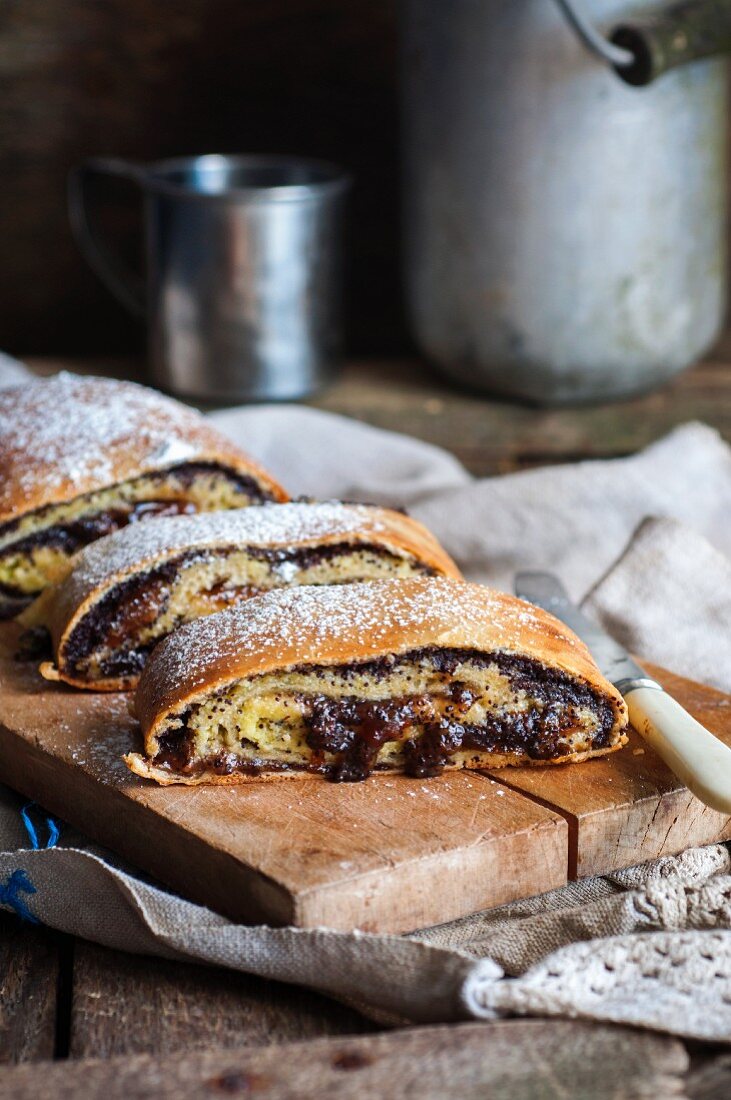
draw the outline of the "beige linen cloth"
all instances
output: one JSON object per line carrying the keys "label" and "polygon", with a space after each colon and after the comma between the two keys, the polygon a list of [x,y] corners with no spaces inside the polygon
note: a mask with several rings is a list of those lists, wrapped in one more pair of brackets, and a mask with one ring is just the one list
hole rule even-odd
{"label": "beige linen cloth", "polygon": [[[515,1014],[561,1016],[620,1022],[702,1039],[731,1041],[731,860],[725,845],[693,850],[604,877],[583,880],[557,891],[406,936],[241,926],[163,890],[65,825],[56,847],[32,849],[20,813],[24,800],[0,787],[0,902],[54,927],[123,950],[208,963],[306,985],[351,1002],[385,1022],[432,1022]],[[510,590],[516,568],[550,569],[562,577],[573,596],[630,648],[674,670],[731,692],[731,450],[708,426],[688,423],[632,458],[589,462],[476,481],[449,454],[426,444],[308,408],[267,406],[214,413],[210,419],[277,474],[294,493],[375,501],[403,506],[433,529],[469,576]],[[0,384],[23,384],[22,368],[0,361]]]}

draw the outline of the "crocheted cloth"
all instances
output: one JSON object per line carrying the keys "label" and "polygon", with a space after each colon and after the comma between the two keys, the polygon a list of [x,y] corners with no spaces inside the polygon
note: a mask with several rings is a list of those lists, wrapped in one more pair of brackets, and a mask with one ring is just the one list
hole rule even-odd
{"label": "crocheted cloth", "polygon": [[[385,1023],[430,1022],[512,1015],[564,1016],[632,1024],[685,1036],[720,1041],[731,1039],[731,859],[725,845],[693,850],[611,876],[584,880],[563,889],[405,937],[299,929],[240,926],[140,879],[114,857],[66,827],[56,847],[31,849],[21,816],[22,800],[0,787],[0,888],[8,887],[0,902],[51,926],[122,950],[206,962],[312,987],[347,1001]],[[23,911],[11,903],[23,888]]]}

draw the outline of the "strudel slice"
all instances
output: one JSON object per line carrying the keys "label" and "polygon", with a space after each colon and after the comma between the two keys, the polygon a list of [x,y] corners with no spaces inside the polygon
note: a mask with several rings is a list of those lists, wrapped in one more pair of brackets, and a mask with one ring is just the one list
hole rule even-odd
{"label": "strudel slice", "polygon": [[233,508],[286,499],[285,491],[245,454],[207,425],[202,416],[180,404],[136,384],[63,373],[47,380],[39,380],[0,391],[0,619],[16,614],[49,583],[63,575],[68,558],[81,547],[125,525],[163,516]]}
{"label": "strudel slice", "polygon": [[45,676],[95,690],[124,690],[133,686],[152,648],[176,627],[277,587],[307,584],[338,584],[420,574],[460,575],[455,565],[424,526],[398,512],[376,507],[335,503],[292,503],[203,515],[171,518],[123,529],[85,548],[74,558],[68,578],[48,590],[20,619],[28,626],[46,625],[51,631],[56,664],[40,666]]}
{"label": "strudel slice", "polygon": [[435,776],[445,768],[473,768],[578,761],[615,750],[626,741],[627,713],[623,698],[600,673],[586,647],[567,627],[545,612],[489,588],[448,579],[412,578],[343,587],[303,588],[274,592],[182,628],[157,647],[142,675],[134,704],[144,738],[144,753],[125,757],[132,771],[163,784],[234,781],[261,774],[321,774],[340,781],[364,780],[372,771],[402,771],[417,777]]}

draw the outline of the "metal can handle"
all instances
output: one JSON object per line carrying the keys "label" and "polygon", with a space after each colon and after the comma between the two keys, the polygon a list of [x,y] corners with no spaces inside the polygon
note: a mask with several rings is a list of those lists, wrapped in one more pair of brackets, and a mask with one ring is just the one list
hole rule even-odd
{"label": "metal can handle", "polygon": [[604,36],[575,6],[573,0],[555,0],[570,24],[586,47],[598,57],[616,67],[626,66],[632,64],[635,56],[627,50],[615,45]]}
{"label": "metal can handle", "polygon": [[611,64],[617,73],[627,84],[644,87],[672,68],[731,50],[731,4],[726,0],[681,0],[616,26],[606,38],[576,9],[575,0],[555,0],[583,42],[593,53]]}
{"label": "metal can handle", "polygon": [[128,269],[127,265],[111,250],[93,226],[89,216],[88,195],[99,175],[119,177],[143,186],[146,172],[143,167],[134,163],[114,158],[90,158],[71,170],[68,177],[67,196],[69,219],[73,235],[82,253],[96,274],[122,304],[135,315],[144,317],[146,313],[146,296],[144,280]]}

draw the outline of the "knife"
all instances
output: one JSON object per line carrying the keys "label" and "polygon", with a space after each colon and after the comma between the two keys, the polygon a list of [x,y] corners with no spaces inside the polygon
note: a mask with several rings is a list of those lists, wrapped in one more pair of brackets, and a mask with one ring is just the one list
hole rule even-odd
{"label": "knife", "polygon": [[584,641],[604,676],[613,683],[626,701],[632,726],[686,786],[707,806],[731,815],[731,749],[698,722],[630,657],[620,644],[572,604],[561,582],[553,574],[542,572],[521,572],[516,575],[515,590],[518,597],[542,608],[561,620]]}

